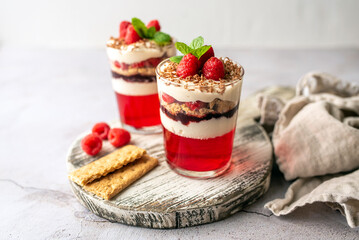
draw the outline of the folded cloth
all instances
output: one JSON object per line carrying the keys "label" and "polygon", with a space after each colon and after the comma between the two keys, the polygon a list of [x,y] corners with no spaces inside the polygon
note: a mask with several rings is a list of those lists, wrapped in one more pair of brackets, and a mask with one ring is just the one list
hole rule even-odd
{"label": "folded cloth", "polygon": [[[269,116],[260,120],[265,124],[273,123],[276,119],[275,114],[279,112],[278,119],[275,124],[273,135],[273,143],[277,163],[286,180],[300,178],[289,187],[284,199],[276,199],[264,205],[276,215],[285,215],[304,205],[315,202],[326,202],[332,207],[339,210],[346,216],[349,226],[354,227],[359,225],[359,170],[348,174],[343,172],[355,171],[359,166],[359,88],[356,84],[346,83],[329,74],[312,72],[305,75],[299,82],[296,89],[297,96],[285,103],[284,108],[278,100],[260,98],[259,105],[262,111],[269,111],[269,113],[261,113],[261,116]],[[341,176],[337,175],[324,175],[341,173]]]}
{"label": "folded cloth", "polygon": [[[335,105],[328,100],[322,100],[314,101],[308,97],[303,97],[299,96],[289,101],[283,109],[275,126],[273,134],[273,142],[277,163],[286,180],[293,180],[299,177],[310,177],[349,171],[359,167],[359,129],[354,127],[353,121],[348,120],[340,109],[338,105]],[[345,101],[352,103],[356,102],[356,107],[359,107],[359,97],[352,97]],[[359,117],[350,117],[355,119],[359,120]]]}
{"label": "folded cloth", "polygon": [[359,170],[356,171],[349,174],[338,176],[327,176],[307,178],[301,178],[297,180],[292,184],[291,184],[286,193],[284,199],[276,199],[266,204],[265,207],[269,209],[277,216],[289,214],[299,207],[316,202],[324,202],[331,207],[340,211],[345,216],[349,226],[353,228],[359,226],[359,186],[358,182],[359,178]]}

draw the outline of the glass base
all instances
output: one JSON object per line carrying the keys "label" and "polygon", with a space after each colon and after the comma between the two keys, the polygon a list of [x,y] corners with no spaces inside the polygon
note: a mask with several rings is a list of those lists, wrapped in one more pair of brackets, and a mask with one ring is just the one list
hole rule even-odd
{"label": "glass base", "polygon": [[206,179],[216,177],[222,174],[230,167],[231,163],[231,158],[226,165],[218,169],[209,171],[194,171],[183,169],[173,165],[168,159],[166,159],[168,164],[173,171],[180,175],[191,178],[200,179]]}
{"label": "glass base", "polygon": [[132,133],[138,134],[142,134],[146,135],[160,133],[162,132],[162,125],[151,126],[147,127],[136,128],[132,126],[122,123],[121,123],[123,128],[127,130]]}

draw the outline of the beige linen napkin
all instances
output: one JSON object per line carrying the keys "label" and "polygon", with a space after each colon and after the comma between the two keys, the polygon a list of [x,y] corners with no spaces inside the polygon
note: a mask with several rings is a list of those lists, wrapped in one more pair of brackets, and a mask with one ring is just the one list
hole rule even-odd
{"label": "beige linen napkin", "polygon": [[338,176],[327,176],[307,178],[301,178],[297,180],[292,184],[291,184],[286,193],[284,199],[276,199],[266,204],[265,207],[272,211],[274,215],[278,216],[282,215],[286,215],[298,208],[315,202],[324,202],[331,207],[340,211],[345,216],[349,226],[353,228],[359,226],[359,170],[356,171],[349,174]]}
{"label": "beige linen napkin", "polygon": [[[345,83],[339,79],[329,74],[311,72],[304,76],[299,82],[296,90],[297,96],[285,104],[275,99],[265,96],[259,99],[259,105],[262,111],[262,123],[267,124],[273,123],[276,119],[275,112],[279,113],[273,134],[273,143],[278,166],[288,181],[298,178],[289,188],[283,199],[276,199],[264,205],[277,216],[289,214],[297,208],[315,202],[325,202],[335,209],[339,209],[346,217],[350,227],[359,226],[359,170],[353,171],[359,167],[359,88],[356,84]],[[326,174],[339,174],[341,175],[326,175]],[[355,171],[350,173],[343,172]]]}
{"label": "beige linen napkin", "polygon": [[[299,96],[289,101],[285,106],[281,112],[273,133],[273,143],[278,165],[286,180],[293,180],[299,177],[310,177],[349,171],[359,167],[359,130],[349,124],[353,122],[348,121],[341,110],[344,106],[343,101],[337,101],[338,105],[334,105],[331,100],[315,100],[310,97],[305,97]],[[354,97],[345,99],[345,103],[355,103],[359,108],[359,97]]]}

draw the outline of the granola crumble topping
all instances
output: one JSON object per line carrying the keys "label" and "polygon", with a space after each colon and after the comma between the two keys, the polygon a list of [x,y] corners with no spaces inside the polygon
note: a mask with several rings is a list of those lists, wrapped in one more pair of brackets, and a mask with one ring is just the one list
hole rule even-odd
{"label": "granola crumble topping", "polygon": [[[225,71],[225,77],[218,81],[210,79],[206,79],[203,74],[198,74],[184,78],[179,77],[176,73],[178,63],[167,61],[162,69],[159,69],[158,73],[160,77],[165,79],[170,82],[175,83],[175,86],[180,86],[177,84],[182,84],[184,88],[190,91],[194,91],[197,89],[203,92],[216,92],[222,94],[225,92],[226,86],[231,85],[231,82],[242,78],[244,69],[239,65],[233,62],[233,61],[226,57],[227,58],[218,58],[223,62]],[[166,83],[164,84],[168,85],[171,83]]]}
{"label": "granola crumble topping", "polygon": [[111,36],[109,40],[107,42],[106,46],[112,48],[116,49],[123,50],[133,51],[139,48],[141,48],[145,46],[147,48],[152,48],[154,49],[163,48],[172,44],[173,44],[173,39],[169,44],[162,46],[160,46],[153,41],[154,40],[146,39],[141,39],[138,41],[134,43],[130,44],[126,44],[124,40],[124,39],[115,38]]}
{"label": "granola crumble topping", "polygon": [[222,114],[227,112],[234,108],[235,108],[235,103],[230,101],[223,101],[219,99],[216,99],[211,102],[200,108],[196,109],[192,109],[189,107],[184,103],[177,102],[173,103],[170,103],[162,102],[161,105],[168,110],[171,114],[176,115],[177,115],[181,113],[188,115],[199,117],[203,117],[208,114],[212,113],[213,114]]}

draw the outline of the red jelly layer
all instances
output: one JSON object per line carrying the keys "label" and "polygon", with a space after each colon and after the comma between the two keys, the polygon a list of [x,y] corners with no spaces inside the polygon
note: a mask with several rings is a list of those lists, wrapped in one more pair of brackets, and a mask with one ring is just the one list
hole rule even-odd
{"label": "red jelly layer", "polygon": [[158,93],[154,94],[142,96],[131,96],[125,95],[115,92],[117,100],[121,121],[126,124],[132,126],[136,128],[146,127],[160,125],[159,102]]}
{"label": "red jelly layer", "polygon": [[185,170],[196,171],[211,171],[219,169],[225,166],[231,158],[235,129],[234,129],[228,133],[218,137],[206,139],[196,139],[179,136],[169,131],[165,128],[163,128],[164,132],[164,143],[166,152],[166,156],[170,164],[175,167],[178,167]]}

